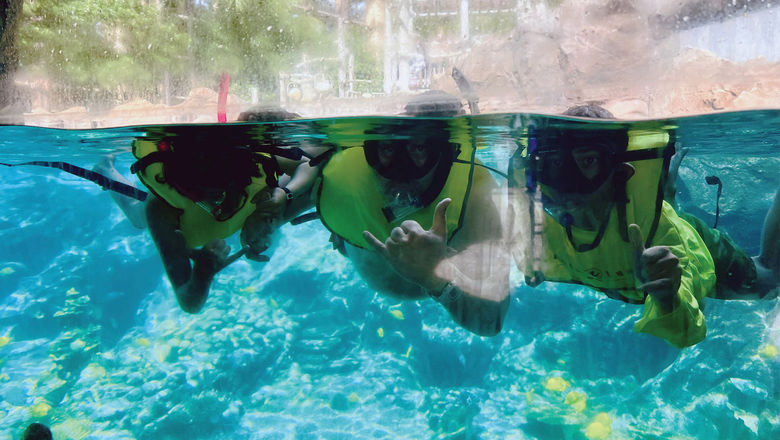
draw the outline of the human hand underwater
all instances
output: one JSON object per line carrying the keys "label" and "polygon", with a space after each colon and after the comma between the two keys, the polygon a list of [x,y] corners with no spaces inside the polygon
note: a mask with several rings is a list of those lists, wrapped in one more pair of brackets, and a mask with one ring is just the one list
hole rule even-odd
{"label": "human hand underwater", "polygon": [[645,249],[643,236],[640,227],[635,224],[631,224],[628,229],[629,237],[634,249],[635,261],[635,275],[642,283],[637,289],[646,291],[650,295],[663,307],[668,311],[672,310],[674,306],[673,300],[680,286],[682,273],[678,257],[666,246],[655,246]]}
{"label": "human hand underwater", "polygon": [[251,200],[255,205],[255,211],[245,220],[240,237],[242,245],[246,251],[246,257],[251,260],[259,262],[267,262],[271,258],[261,254],[270,247],[272,234],[283,224],[284,212],[287,205],[287,196],[285,191],[278,187],[266,187],[255,195]]}
{"label": "human hand underwater", "polygon": [[283,218],[284,212],[287,205],[287,193],[281,187],[266,187],[257,193],[252,199],[252,201],[255,205],[255,213],[262,213],[272,218],[280,220]]}
{"label": "human hand underwater", "polygon": [[224,240],[217,239],[208,243],[201,248],[192,250],[190,256],[194,263],[193,271],[200,276],[211,278],[221,270],[243,255],[246,251],[244,249],[240,250],[234,254],[230,256],[230,246],[227,245]]}
{"label": "human hand underwater", "polygon": [[406,220],[398,227],[392,229],[390,235],[384,243],[379,240],[368,231],[363,231],[363,236],[374,249],[382,255],[401,276],[430,290],[434,290],[440,287],[441,280],[436,277],[434,270],[439,263],[445,258],[447,250],[447,235],[446,210],[452,199],[446,198],[438,203],[435,209],[432,226],[429,230],[424,230],[418,222],[411,220]]}
{"label": "human hand underwater", "polygon": [[279,220],[268,213],[257,208],[245,221],[240,234],[240,241],[243,247],[246,251],[246,257],[251,260],[259,262],[266,262],[270,260],[270,257],[261,254],[270,247],[272,235],[281,224]]}

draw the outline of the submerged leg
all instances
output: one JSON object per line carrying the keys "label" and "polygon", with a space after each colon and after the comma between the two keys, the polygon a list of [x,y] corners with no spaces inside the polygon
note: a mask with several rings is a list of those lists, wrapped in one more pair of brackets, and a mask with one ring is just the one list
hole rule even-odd
{"label": "submerged leg", "polygon": [[[145,229],[147,226],[143,202],[131,198],[115,192],[110,191],[112,199],[123,212],[132,225],[139,229]],[[100,162],[93,167],[93,171],[100,173],[114,180],[130,185],[133,184],[117,171],[114,165],[114,155],[109,155],[102,158]]]}
{"label": "submerged leg", "polygon": [[763,227],[761,241],[761,252],[754,260],[756,263],[759,274],[759,283],[767,285],[776,288],[780,282],[780,188],[774,198],[775,199],[766,216]]}
{"label": "submerged leg", "polygon": [[732,300],[774,299],[778,293],[776,277],[758,261],[759,257],[751,257],[741,249],[731,237],[719,230],[709,227],[701,220],[691,214],[681,213],[680,217],[692,226],[700,236],[712,257],[717,280],[716,290],[707,295],[713,299]]}

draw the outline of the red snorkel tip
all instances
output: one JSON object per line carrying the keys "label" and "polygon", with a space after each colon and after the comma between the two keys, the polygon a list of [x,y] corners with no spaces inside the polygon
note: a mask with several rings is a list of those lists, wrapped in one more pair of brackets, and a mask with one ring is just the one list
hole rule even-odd
{"label": "red snorkel tip", "polygon": [[225,71],[223,71],[220,78],[219,89],[217,114],[218,122],[223,123],[227,122],[226,111],[226,107],[229,87],[230,79],[229,74]]}

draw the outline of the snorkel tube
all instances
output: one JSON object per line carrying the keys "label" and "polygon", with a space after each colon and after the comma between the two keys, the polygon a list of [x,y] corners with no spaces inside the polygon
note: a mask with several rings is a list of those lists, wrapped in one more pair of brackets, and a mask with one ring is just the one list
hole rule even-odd
{"label": "snorkel tube", "polygon": [[473,115],[479,114],[478,103],[479,99],[470,82],[460,70],[453,66],[452,71],[452,77],[456,83],[460,91],[466,99],[469,106],[470,113]]}

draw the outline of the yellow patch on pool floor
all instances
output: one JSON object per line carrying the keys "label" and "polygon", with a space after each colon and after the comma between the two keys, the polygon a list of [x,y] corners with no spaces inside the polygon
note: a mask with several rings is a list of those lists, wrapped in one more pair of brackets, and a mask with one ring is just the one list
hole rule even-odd
{"label": "yellow patch on pool floor", "polygon": [[586,427],[585,434],[586,437],[591,440],[605,440],[611,434],[611,425],[612,421],[607,413],[600,413],[595,416],[592,422]]}
{"label": "yellow patch on pool floor", "polygon": [[777,357],[779,353],[777,347],[771,344],[767,344],[762,347],[758,350],[758,355],[765,359],[771,359]]}
{"label": "yellow patch on pool floor", "polygon": [[152,350],[154,354],[154,358],[159,362],[166,362],[171,351],[171,346],[165,343],[161,343],[156,345]]}
{"label": "yellow patch on pool floor", "polygon": [[41,418],[46,416],[52,408],[50,404],[45,400],[41,399],[41,400],[30,408],[30,415],[35,418]]}
{"label": "yellow patch on pool floor", "polygon": [[150,341],[147,338],[143,337],[139,337],[135,341],[137,345],[146,347],[147,346],[151,345]]}
{"label": "yellow patch on pool floor", "polygon": [[405,318],[403,313],[401,310],[393,309],[394,310],[390,310],[390,313],[395,319],[400,320],[404,320]]}
{"label": "yellow patch on pool floor", "polygon": [[0,269],[0,275],[6,276],[11,275],[16,272],[15,271],[12,267],[5,267],[2,269]]}
{"label": "yellow patch on pool floor", "polygon": [[101,378],[106,377],[107,373],[106,369],[102,366],[96,363],[91,363],[81,371],[81,377],[89,381],[95,381]]}
{"label": "yellow patch on pool floor", "polygon": [[69,418],[59,423],[57,423],[51,426],[51,429],[54,439],[66,439],[81,440],[93,433],[92,425],[89,420],[82,418]]}
{"label": "yellow patch on pool floor", "polygon": [[548,391],[562,392],[571,386],[570,382],[569,382],[564,379],[560,377],[552,377],[547,380],[544,386]]}
{"label": "yellow patch on pool floor", "polygon": [[571,391],[566,397],[564,403],[572,406],[573,409],[577,412],[581,412],[585,410],[587,406],[587,395],[583,393],[576,391]]}

